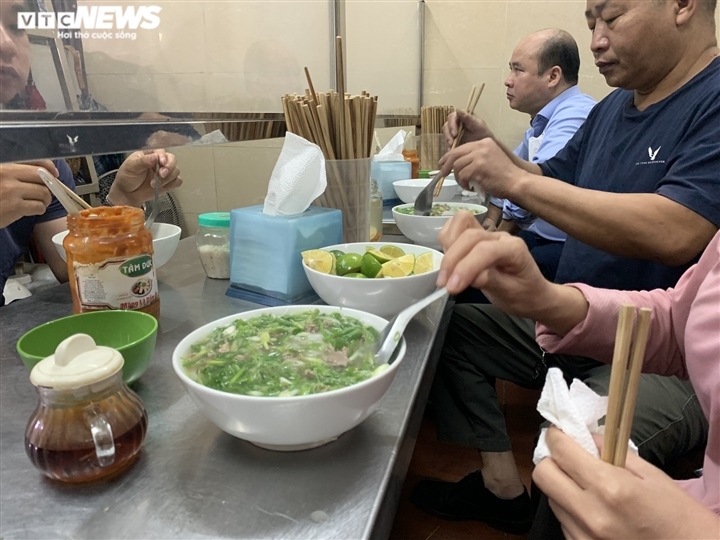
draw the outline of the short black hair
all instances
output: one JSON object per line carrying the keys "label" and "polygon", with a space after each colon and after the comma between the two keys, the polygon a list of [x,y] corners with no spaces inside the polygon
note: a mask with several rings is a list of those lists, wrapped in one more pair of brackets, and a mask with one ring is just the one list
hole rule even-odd
{"label": "short black hair", "polygon": [[561,67],[564,79],[570,84],[574,85],[578,83],[578,77],[580,65],[580,57],[578,47],[574,38],[567,31],[559,30],[553,35],[547,39],[539,51],[537,56],[538,74],[540,75],[555,66]]}

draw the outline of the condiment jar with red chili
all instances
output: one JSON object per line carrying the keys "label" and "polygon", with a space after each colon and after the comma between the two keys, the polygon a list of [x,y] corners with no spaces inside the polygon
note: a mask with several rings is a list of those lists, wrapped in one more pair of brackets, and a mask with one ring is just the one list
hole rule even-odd
{"label": "condiment jar with red chili", "polygon": [[88,208],[75,215],[67,215],[69,232],[62,243],[66,252],[74,313],[112,309],[140,310],[158,318],[160,310],[157,278],[154,266],[152,233],[144,226],[144,215],[141,209],[126,206]]}

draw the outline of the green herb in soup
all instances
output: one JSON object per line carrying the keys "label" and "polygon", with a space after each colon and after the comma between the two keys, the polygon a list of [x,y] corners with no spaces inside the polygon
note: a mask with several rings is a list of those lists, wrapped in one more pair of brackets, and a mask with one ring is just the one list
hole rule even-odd
{"label": "green herb in soup", "polygon": [[280,316],[266,314],[246,320],[237,319],[230,326],[215,329],[211,334],[192,345],[183,363],[186,374],[199,383],[214,389],[234,393],[255,396],[284,397],[325,392],[345,387],[360,382],[385,369],[387,365],[375,366],[373,354],[364,345],[372,343],[378,338],[378,331],[354,318],[335,313],[322,313],[316,309]]}
{"label": "green herb in soup", "polygon": [[[431,217],[446,216],[450,216],[455,215],[458,211],[463,210],[467,211],[475,215],[480,214],[479,210],[472,208],[457,206],[452,207],[446,204],[433,204],[430,214]],[[410,215],[414,215],[414,209],[411,205],[410,207],[396,209],[395,211],[402,214]]]}

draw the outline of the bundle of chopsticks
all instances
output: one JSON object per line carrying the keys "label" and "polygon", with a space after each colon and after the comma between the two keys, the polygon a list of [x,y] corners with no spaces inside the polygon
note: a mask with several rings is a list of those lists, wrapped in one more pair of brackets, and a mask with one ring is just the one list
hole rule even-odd
{"label": "bundle of chopsticks", "polygon": [[420,160],[420,169],[432,170],[437,168],[439,159],[442,157],[441,152],[441,145],[437,142],[442,136],[442,128],[448,116],[455,111],[454,106],[425,106],[421,108],[421,137]]}
{"label": "bundle of chopsticks", "polygon": [[287,94],[281,98],[284,113],[288,130],[316,144],[321,148],[326,159],[335,160],[369,158],[372,152],[374,127],[377,108],[377,98],[364,91],[358,96],[345,93],[344,65],[342,47],[342,39],[338,36],[336,40],[336,69],[337,91],[330,90],[326,93],[316,93],[308,69],[304,68],[309,87],[303,95]]}
{"label": "bundle of chopsticks", "polygon": [[[624,468],[641,372],[649,330],[651,310],[647,308],[636,309],[633,305],[622,305],[619,315],[612,363],[604,439],[601,454],[601,460]],[[637,311],[637,324],[634,324],[635,316]]]}
{"label": "bundle of chopsticks", "polygon": [[38,168],[37,172],[43,182],[70,215],[74,215],[78,214],[80,210],[92,208],[91,206],[67,186],[43,168]]}
{"label": "bundle of chopsticks", "polygon": [[[479,87],[475,85],[472,88],[465,111],[470,115],[474,114],[474,110],[485,87],[485,83],[482,83]],[[451,150],[456,148],[464,133],[464,125],[461,123],[457,134],[450,149]],[[443,176],[438,182],[432,196],[436,197],[439,196],[444,180]]]}
{"label": "bundle of chopsticks", "polygon": [[[229,141],[244,141],[265,139],[283,137],[285,132],[286,126],[280,121],[271,120],[265,118],[266,113],[209,113],[208,117],[222,119],[223,121],[213,122],[207,123],[207,134],[219,129]],[[244,120],[243,122],[235,122],[236,118]],[[257,121],[250,121],[249,118],[253,118]]]}

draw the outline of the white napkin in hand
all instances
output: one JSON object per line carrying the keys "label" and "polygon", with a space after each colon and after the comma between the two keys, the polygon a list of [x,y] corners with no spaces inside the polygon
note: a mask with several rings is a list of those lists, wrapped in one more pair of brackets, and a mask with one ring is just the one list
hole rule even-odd
{"label": "white napkin in hand", "polygon": [[304,212],[316,198],[325,191],[327,184],[325,161],[322,151],[320,147],[290,132],[287,132],[282,150],[271,176],[267,195],[264,204],[263,213],[269,215],[295,215]]}
{"label": "white napkin in hand", "polygon": [[[542,416],[571,437],[586,450],[594,456],[599,457],[596,445],[591,434],[600,432],[598,421],[606,415],[608,398],[597,394],[582,382],[574,379],[569,389],[565,381],[561,370],[557,368],[549,368],[546,379],[537,408]],[[541,460],[550,455],[545,439],[547,428],[542,431],[533,455],[533,463],[537,465]]]}
{"label": "white napkin in hand", "polygon": [[399,130],[397,134],[373,157],[373,161],[384,162],[391,162],[404,161],[405,159],[402,153],[407,132],[403,130]]}

